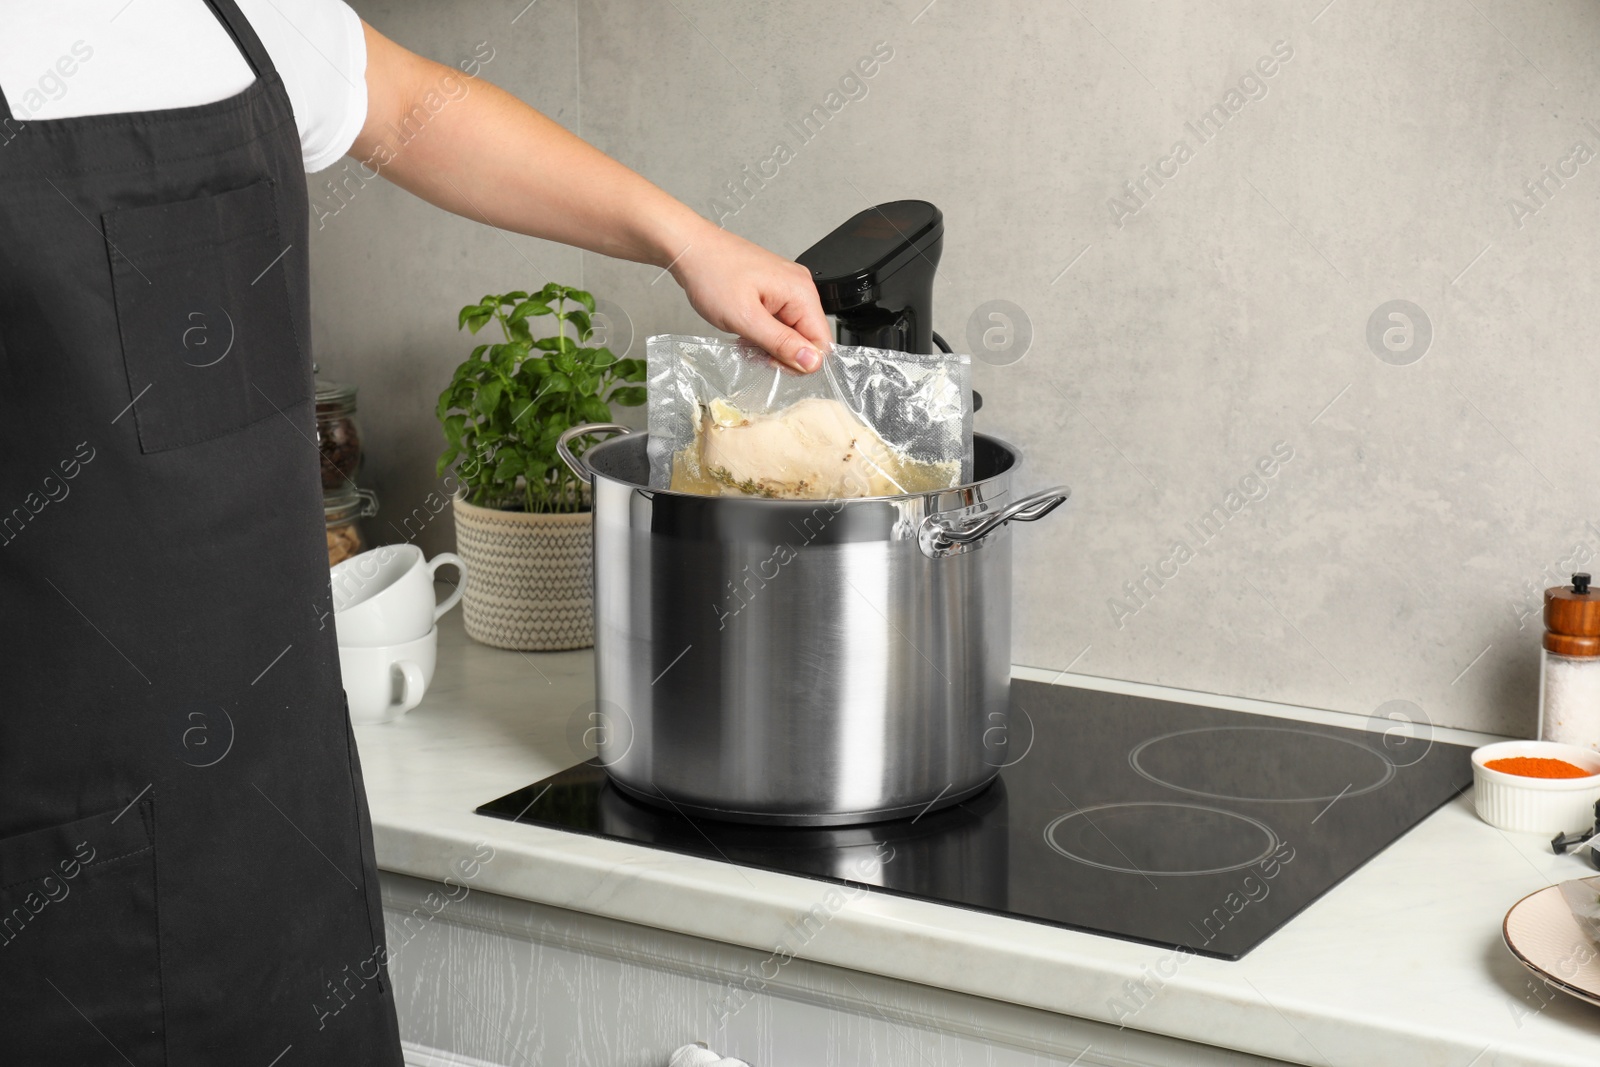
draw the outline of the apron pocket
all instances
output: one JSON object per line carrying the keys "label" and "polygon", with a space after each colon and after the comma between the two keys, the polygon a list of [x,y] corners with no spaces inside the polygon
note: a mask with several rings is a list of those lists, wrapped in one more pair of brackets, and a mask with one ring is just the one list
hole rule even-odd
{"label": "apron pocket", "polygon": [[154,799],[148,792],[136,805],[0,840],[0,1005],[0,1047],[7,1062],[28,1063],[165,1065],[166,1061],[156,898]]}
{"label": "apron pocket", "polygon": [[230,191],[187,200],[116,210],[103,215],[124,364],[141,451],[149,453],[185,446],[227,434],[303,401],[311,395],[311,372],[300,351],[286,279],[288,249],[280,237],[272,184],[264,181]]}

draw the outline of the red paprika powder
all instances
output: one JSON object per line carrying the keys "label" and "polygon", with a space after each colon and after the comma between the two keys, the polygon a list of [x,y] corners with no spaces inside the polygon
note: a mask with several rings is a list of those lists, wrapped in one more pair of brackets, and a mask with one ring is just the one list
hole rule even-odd
{"label": "red paprika powder", "polygon": [[1558,779],[1590,777],[1593,773],[1563,760],[1539,757],[1508,757],[1488,761],[1483,765],[1487,768],[1509,774],[1534,778]]}

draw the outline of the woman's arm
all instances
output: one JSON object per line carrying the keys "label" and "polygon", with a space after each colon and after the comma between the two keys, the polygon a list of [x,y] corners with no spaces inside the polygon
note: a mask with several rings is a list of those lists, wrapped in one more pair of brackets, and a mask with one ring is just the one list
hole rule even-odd
{"label": "woman's arm", "polygon": [[[670,270],[696,311],[715,327],[741,335],[796,369],[814,371],[829,343],[829,329],[808,271],[710,223],[679,201],[498,87],[411,53],[365,25],[369,114],[350,154],[377,166],[385,178],[440,207],[487,224]],[[401,145],[398,130],[411,134]]]}

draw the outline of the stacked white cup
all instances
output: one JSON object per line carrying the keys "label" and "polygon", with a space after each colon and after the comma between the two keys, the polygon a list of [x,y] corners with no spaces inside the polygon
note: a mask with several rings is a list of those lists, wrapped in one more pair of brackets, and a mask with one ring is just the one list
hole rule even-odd
{"label": "stacked white cup", "polygon": [[[460,557],[446,552],[427,560],[416,545],[384,545],[345,560],[331,568],[334,615],[342,676],[352,722],[377,723],[395,719],[417,706],[433,678],[437,656],[437,620],[460,600],[467,576]],[[435,599],[434,573],[444,564],[456,567],[459,577],[456,587],[442,602]]]}

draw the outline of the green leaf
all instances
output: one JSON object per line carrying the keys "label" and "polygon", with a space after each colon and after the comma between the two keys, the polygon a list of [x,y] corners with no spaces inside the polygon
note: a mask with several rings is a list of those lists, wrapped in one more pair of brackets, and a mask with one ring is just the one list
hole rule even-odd
{"label": "green leaf", "polygon": [[513,423],[518,429],[530,432],[536,432],[540,421],[540,407],[538,403],[525,401],[513,415]]}
{"label": "green leaf", "polygon": [[639,382],[645,380],[647,365],[645,360],[633,358],[619,360],[615,368],[616,375],[624,381],[633,382]]}
{"label": "green leaf", "polygon": [[458,318],[458,330],[463,323],[468,327],[471,333],[475,334],[488,322],[493,318],[496,308],[486,297],[486,303],[463,308]]}
{"label": "green leaf", "polygon": [[483,386],[476,398],[475,405],[478,411],[486,415],[491,414],[497,407],[500,401],[503,387],[499,381],[491,381]]}
{"label": "green leaf", "polygon": [[521,456],[514,451],[508,449],[502,451],[498,454],[494,472],[496,480],[502,482],[511,482],[522,470],[524,465]]}
{"label": "green leaf", "polygon": [[480,478],[483,472],[484,467],[481,446],[465,454],[462,458],[458,468],[458,473],[468,481],[476,483]]}
{"label": "green leaf", "polygon": [[562,393],[572,392],[572,383],[567,374],[557,370],[547,376],[541,388],[541,393],[545,394]]}
{"label": "green leaf", "polygon": [[594,297],[589,293],[585,291],[574,289],[569,289],[566,295],[570,298],[581,304],[591,314],[595,311],[596,305]]}
{"label": "green leaf", "polygon": [[580,412],[584,419],[591,422],[609,422],[613,414],[606,402],[597,397],[590,396],[584,398],[580,405]]}
{"label": "green leaf", "polygon": [[553,314],[553,310],[548,304],[536,299],[529,299],[523,301],[516,306],[509,316],[511,322],[520,322],[531,316],[537,317]]}
{"label": "green leaf", "polygon": [[577,332],[578,341],[588,340],[592,333],[592,323],[589,313],[575,310],[567,313],[566,319],[573,324]]}
{"label": "green leaf", "polygon": [[647,399],[647,390],[641,386],[625,386],[614,389],[610,395],[609,399],[612,404],[629,407],[636,407],[645,404]]}

